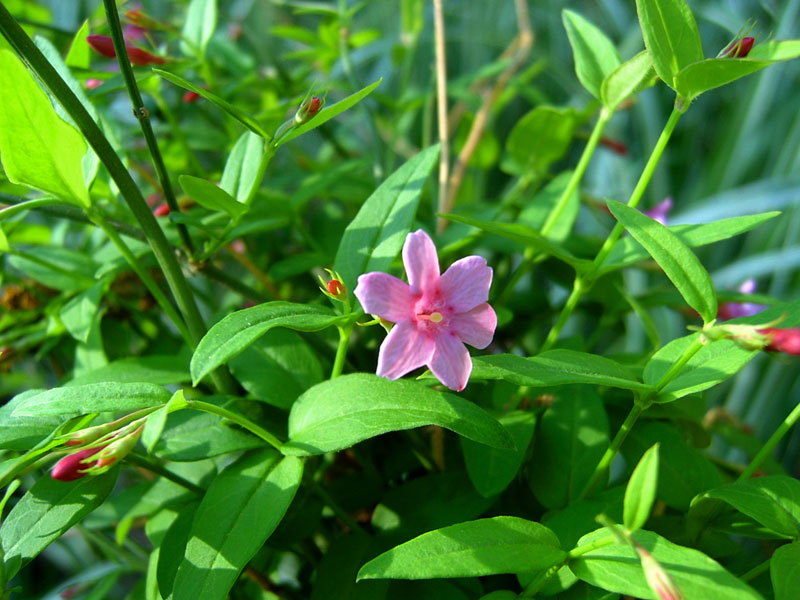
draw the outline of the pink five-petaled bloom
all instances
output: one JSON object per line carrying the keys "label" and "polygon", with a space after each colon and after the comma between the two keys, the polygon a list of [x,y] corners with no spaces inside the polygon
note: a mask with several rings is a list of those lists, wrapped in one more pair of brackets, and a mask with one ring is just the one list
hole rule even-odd
{"label": "pink five-petaled bloom", "polygon": [[767,327],[757,330],[762,334],[768,336],[770,341],[764,349],[768,351],[782,352],[794,355],[800,355],[800,328],[788,328],[784,329],[771,327]]}
{"label": "pink five-petaled bloom", "polygon": [[105,447],[97,447],[78,451],[68,455],[59,460],[54,466],[51,472],[51,477],[56,480],[67,482],[73,481],[83,477],[87,474],[81,471],[85,471],[98,461],[90,461],[86,460],[101,451]]}
{"label": "pink five-petaled bloom", "polygon": [[396,379],[425,364],[446,387],[458,391],[464,390],[472,369],[472,361],[465,343],[480,349],[485,348],[491,342],[497,323],[496,313],[487,302],[493,272],[481,256],[469,256],[456,261],[441,277],[436,249],[430,237],[422,229],[407,235],[402,254],[409,284],[385,273],[375,272],[361,275],[354,293],[366,312],[395,324],[381,346],[378,360],[377,375],[392,379]]}

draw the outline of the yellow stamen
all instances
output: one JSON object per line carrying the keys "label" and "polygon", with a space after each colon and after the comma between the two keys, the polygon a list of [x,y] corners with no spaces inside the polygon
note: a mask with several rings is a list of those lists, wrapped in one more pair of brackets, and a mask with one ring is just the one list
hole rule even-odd
{"label": "yellow stamen", "polygon": [[443,317],[441,313],[437,312],[433,312],[430,316],[430,320],[435,323],[440,323],[443,319]]}

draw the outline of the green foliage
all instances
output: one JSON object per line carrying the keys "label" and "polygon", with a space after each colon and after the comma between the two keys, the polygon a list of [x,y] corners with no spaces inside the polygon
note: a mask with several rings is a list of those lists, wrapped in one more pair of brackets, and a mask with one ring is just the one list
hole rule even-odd
{"label": "green foliage", "polygon": [[599,100],[601,86],[606,77],[620,65],[621,61],[619,53],[611,41],[602,31],[579,14],[569,10],[562,10],[562,20],[572,47],[574,56],[576,75],[585,88]]}
{"label": "green foliage", "polygon": [[800,543],[795,542],[780,547],[775,551],[770,560],[770,573],[776,600],[789,600],[796,591],[795,585],[798,577],[800,566]]}
{"label": "green foliage", "polygon": [[629,531],[634,531],[644,526],[649,518],[656,495],[656,491],[658,480],[659,458],[659,447],[657,443],[644,453],[632,473],[625,490],[623,521],[625,528]]}

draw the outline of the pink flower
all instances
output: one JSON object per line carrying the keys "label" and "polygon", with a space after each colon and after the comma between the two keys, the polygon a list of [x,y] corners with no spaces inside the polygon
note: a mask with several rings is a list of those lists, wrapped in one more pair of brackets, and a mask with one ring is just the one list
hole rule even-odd
{"label": "pink flower", "polygon": [[[727,302],[720,305],[718,309],[718,320],[729,320],[735,318],[751,316],[759,313],[767,308],[765,305],[748,302]],[[756,281],[751,278],[745,281],[739,286],[738,291],[743,294],[753,294],[756,290]]]}
{"label": "pink flower", "polygon": [[800,355],[800,328],[790,328],[784,329],[772,327],[758,329],[759,333],[767,336],[768,343],[764,349],[768,351],[781,352],[794,355]]}
{"label": "pink flower", "polygon": [[663,225],[667,225],[667,217],[673,206],[673,202],[671,197],[667,197],[662,201],[649,210],[643,212],[648,216]]}
{"label": "pink flower", "polygon": [[84,471],[96,464],[97,460],[90,460],[90,458],[105,448],[101,447],[91,448],[78,451],[68,455],[59,460],[54,466],[51,472],[51,477],[57,480],[67,482],[73,481],[83,477],[87,474]]}
{"label": "pink flower", "polygon": [[361,275],[354,293],[366,312],[396,324],[381,345],[376,374],[394,380],[425,364],[447,388],[459,391],[464,390],[472,369],[472,362],[465,343],[480,349],[485,348],[491,342],[497,322],[496,314],[487,301],[493,272],[482,257],[470,256],[457,260],[441,277],[436,249],[430,237],[422,229],[408,235],[403,248],[403,261],[409,280],[408,284],[386,273],[376,272]]}
{"label": "pink flower", "polygon": [[743,58],[747,57],[755,42],[755,37],[744,37],[734,41],[723,51],[722,56],[730,58]]}

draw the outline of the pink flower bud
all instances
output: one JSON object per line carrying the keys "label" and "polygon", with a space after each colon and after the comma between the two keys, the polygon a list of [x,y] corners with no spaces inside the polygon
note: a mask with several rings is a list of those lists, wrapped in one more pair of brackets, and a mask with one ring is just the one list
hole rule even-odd
{"label": "pink flower bud", "polygon": [[635,547],[636,551],[639,555],[646,580],[650,588],[660,600],[682,600],[682,595],[680,591],[669,575],[662,566],[647,550],[636,544]]}
{"label": "pink flower bud", "polygon": [[182,97],[182,101],[185,103],[189,103],[193,102],[197,100],[201,97],[197,92],[191,91],[187,91]]}
{"label": "pink flower bud", "polygon": [[154,55],[144,50],[134,46],[128,45],[126,47],[130,61],[133,65],[140,66],[147,66],[153,64],[163,64],[166,62],[164,58],[159,56]]}
{"label": "pink flower bud", "polygon": [[303,103],[295,116],[295,123],[299,125],[307,122],[317,114],[322,107],[322,101],[319,97],[314,96]]}
{"label": "pink flower bud", "polygon": [[98,87],[104,83],[103,79],[90,78],[86,80],[85,85],[87,89],[94,89]]}
{"label": "pink flower bud", "polygon": [[101,451],[105,447],[96,447],[83,450],[67,455],[58,461],[54,466],[51,472],[51,477],[59,481],[68,482],[82,478],[87,474],[83,471],[93,466],[98,461],[86,461],[91,457]]}
{"label": "pink flower bud", "polygon": [[667,197],[662,201],[649,210],[643,213],[663,225],[667,225],[667,218],[673,206],[673,202],[671,197]]}
{"label": "pink flower bud", "polygon": [[753,46],[755,41],[755,37],[744,37],[731,43],[723,52],[723,56],[729,58],[743,58],[747,57]]}
{"label": "pink flower bud", "polygon": [[114,47],[112,38],[110,36],[100,35],[90,35],[85,39],[91,48],[106,58],[116,58],[116,52]]}
{"label": "pink flower bud", "polygon": [[764,349],[769,351],[782,352],[794,355],[800,355],[800,328],[791,328],[783,329],[771,327],[759,329],[759,333],[768,336],[769,342]]}
{"label": "pink flower bud", "polygon": [[332,279],[327,282],[326,286],[328,291],[331,295],[335,297],[339,297],[345,293],[345,288],[341,281],[337,279]]}
{"label": "pink flower bud", "polygon": [[164,203],[155,208],[152,214],[157,217],[167,217],[170,213],[170,208],[168,204]]}

